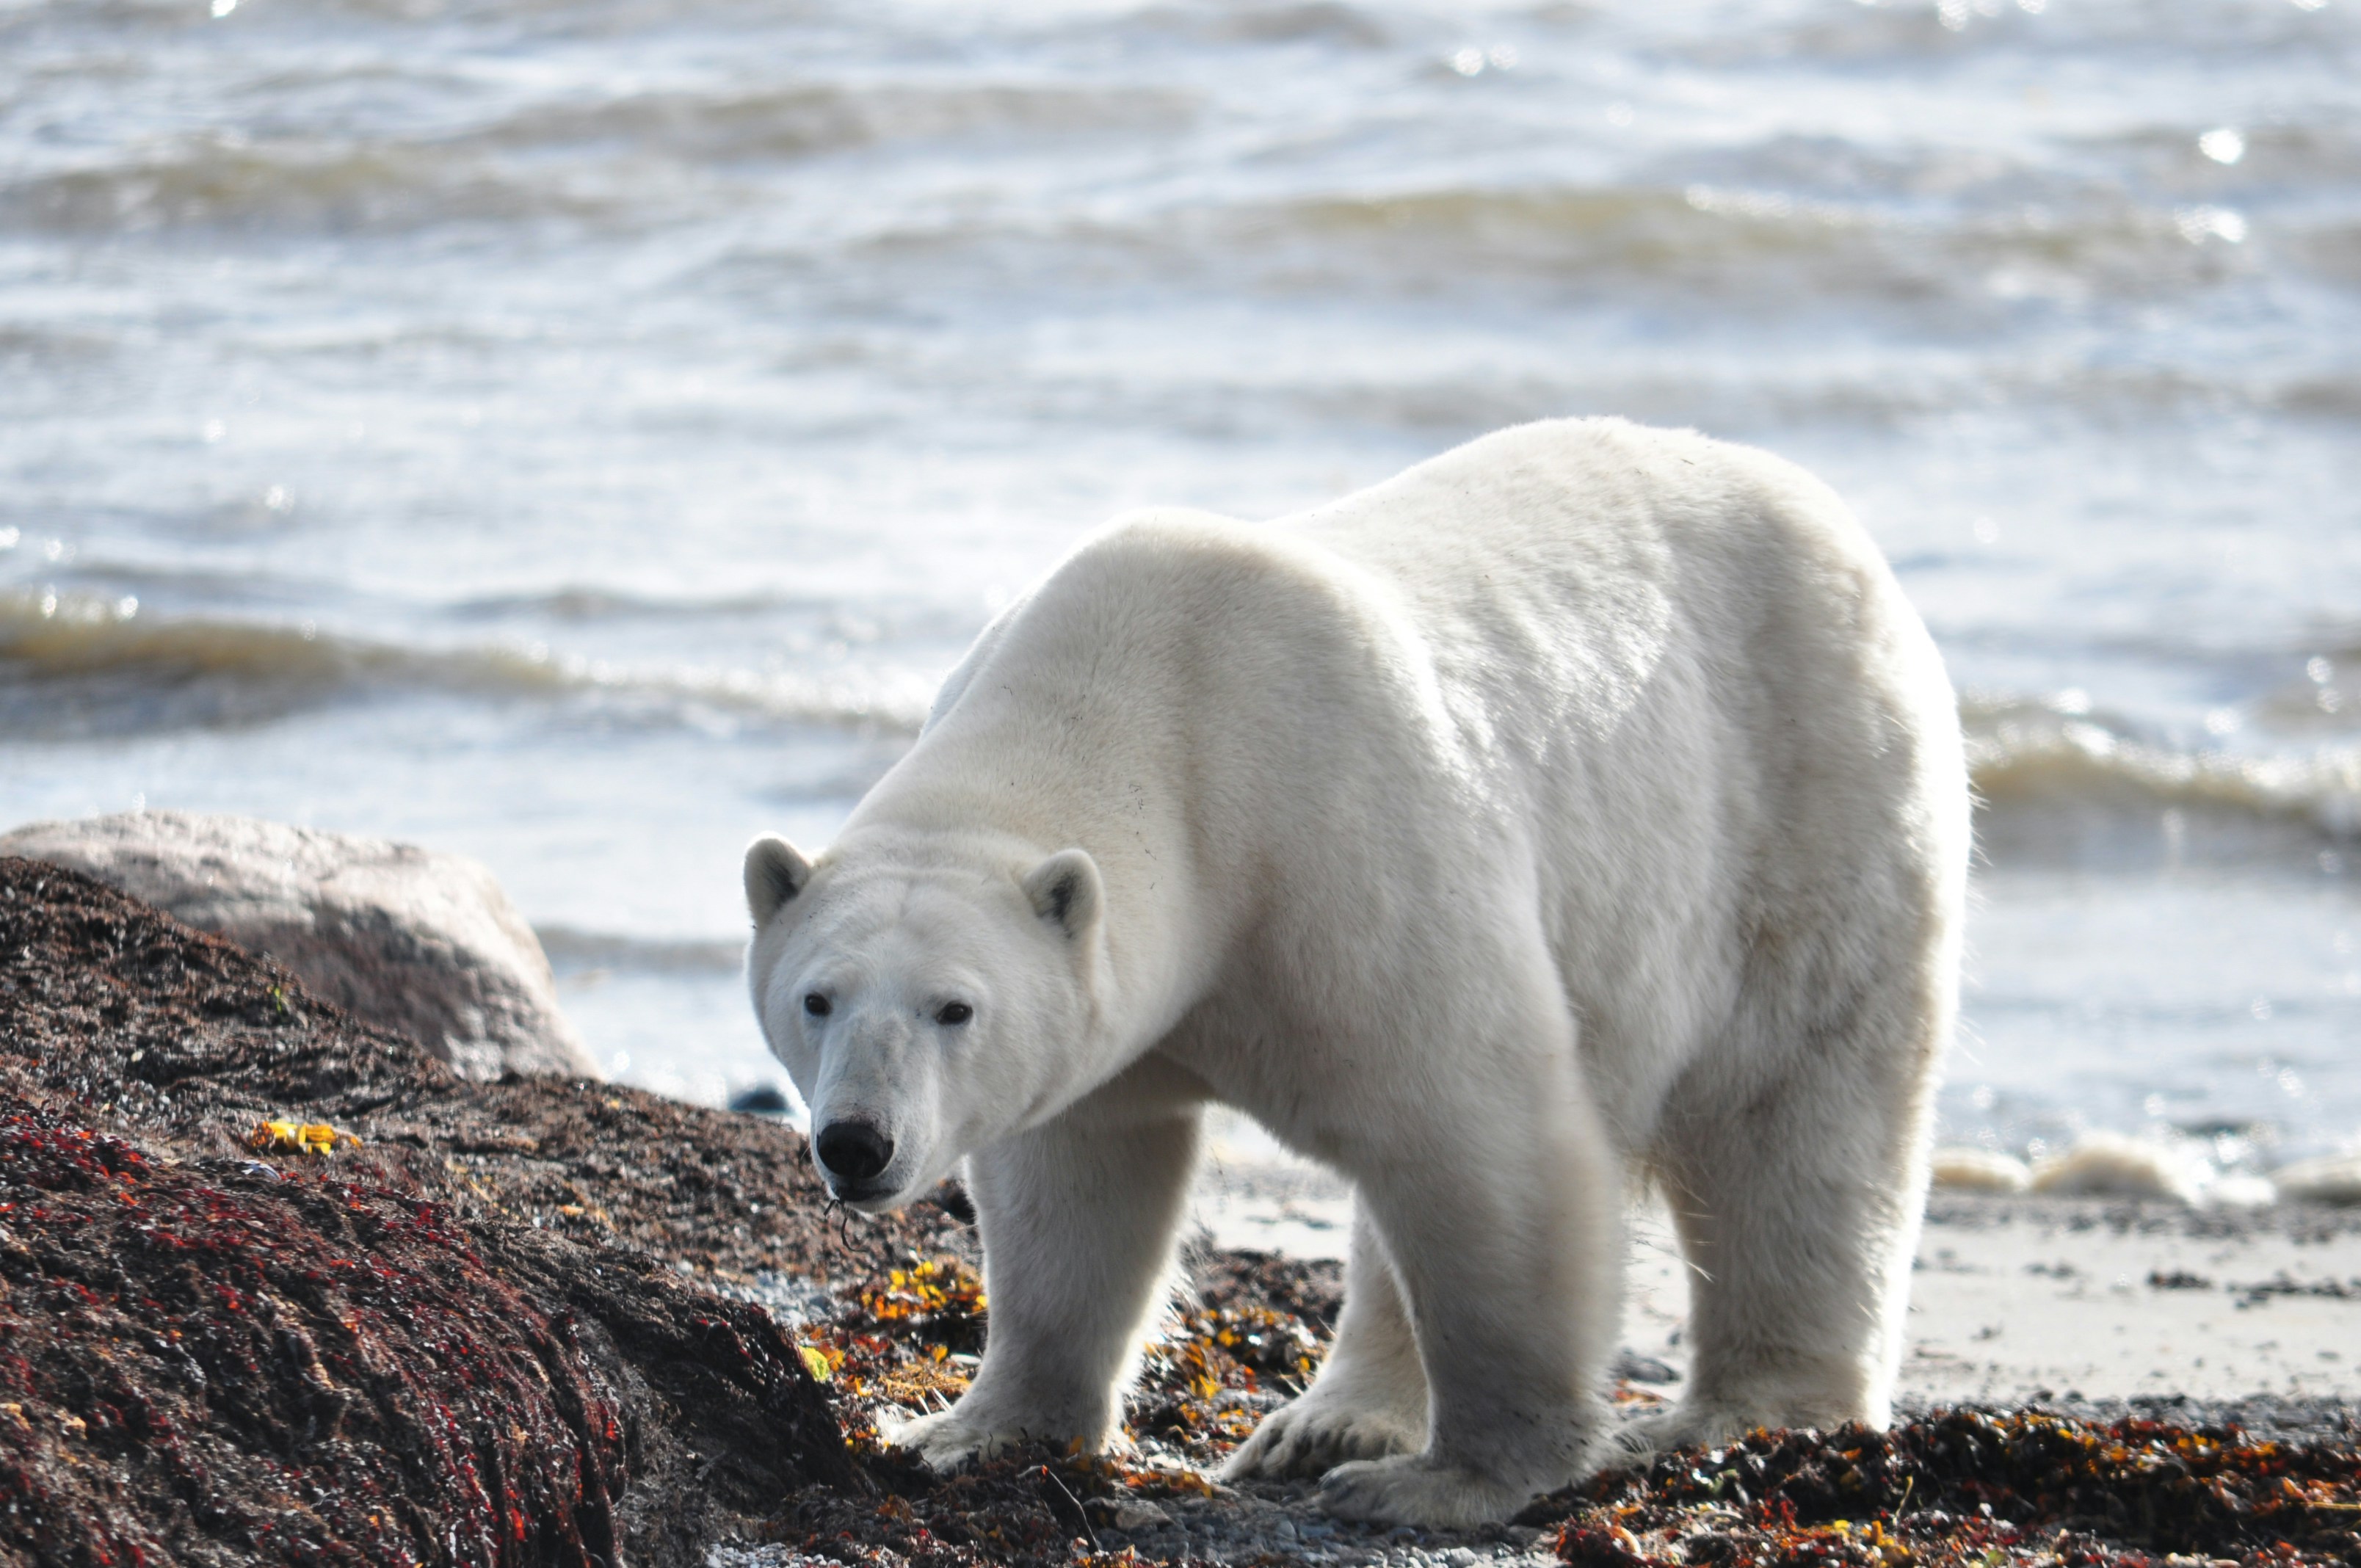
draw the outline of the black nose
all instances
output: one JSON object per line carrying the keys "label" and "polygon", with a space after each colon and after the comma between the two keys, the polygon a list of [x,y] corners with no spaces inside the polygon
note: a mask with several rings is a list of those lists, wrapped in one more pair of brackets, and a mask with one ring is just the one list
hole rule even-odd
{"label": "black nose", "polygon": [[820,1131],[815,1143],[819,1162],[829,1173],[851,1181],[867,1181],[887,1168],[893,1154],[893,1142],[867,1122],[848,1120],[831,1123]]}

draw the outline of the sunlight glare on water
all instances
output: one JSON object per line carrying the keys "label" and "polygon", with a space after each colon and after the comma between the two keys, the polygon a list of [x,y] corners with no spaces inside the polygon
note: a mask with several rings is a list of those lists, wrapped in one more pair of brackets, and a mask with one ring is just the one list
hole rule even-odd
{"label": "sunlight glare on water", "polygon": [[2361,18],[2323,0],[1708,0],[1622,7],[1328,0],[1107,0],[1009,7],[623,0],[143,0],[0,9],[0,823],[150,805],[236,811],[416,839],[486,859],[544,932],[583,1030],[631,1079],[707,1099],[770,1074],[734,977],[740,848],[765,828],[818,845],[907,742],[934,685],[986,618],[1106,516],[1148,502],[1268,516],[1325,499],[1496,425],[1561,413],[1616,413],[1764,444],[1813,466],[1854,502],[1937,633],[1960,688],[1983,810],[1966,1029],[1942,1109],[1949,1135],[2023,1148],[2092,1125],[2231,1136],[2265,1163],[2361,1135],[2361,969],[2348,868],[2361,827]]}

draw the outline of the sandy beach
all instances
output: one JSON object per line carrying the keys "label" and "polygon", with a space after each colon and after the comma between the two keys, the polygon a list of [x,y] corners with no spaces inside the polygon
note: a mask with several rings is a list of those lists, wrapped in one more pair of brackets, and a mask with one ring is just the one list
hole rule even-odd
{"label": "sandy beach", "polygon": [[[2164,1201],[1938,1192],[1931,1200],[1913,1278],[1909,1335],[1896,1395],[1903,1409],[1920,1410],[1967,1403],[2101,1409],[2180,1400],[2201,1408],[2252,1402],[2290,1420],[2334,1420],[2335,1406],[2361,1399],[2361,1212],[2301,1204],[2205,1211]],[[1216,1141],[1198,1198],[1197,1217],[1219,1245],[1341,1260],[1350,1234],[1350,1196],[1334,1176],[1290,1159],[1251,1127],[1229,1127]],[[1653,1360],[1672,1376],[1651,1386],[1673,1396],[1686,1368],[1686,1294],[1669,1215],[1651,1201],[1631,1215],[1623,1344],[1638,1366]]]}

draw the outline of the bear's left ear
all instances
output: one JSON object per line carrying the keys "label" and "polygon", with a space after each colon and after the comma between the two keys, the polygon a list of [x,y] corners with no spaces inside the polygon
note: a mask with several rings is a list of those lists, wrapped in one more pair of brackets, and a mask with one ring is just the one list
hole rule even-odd
{"label": "bear's left ear", "polygon": [[1060,928],[1068,939],[1077,938],[1088,931],[1098,917],[1102,896],[1101,876],[1090,854],[1079,848],[1071,848],[1048,857],[1025,876],[1022,886],[1037,916]]}
{"label": "bear's left ear", "polygon": [[750,913],[758,928],[780,908],[801,893],[811,878],[812,865],[792,844],[776,836],[764,836],[750,846],[744,860],[743,877]]}

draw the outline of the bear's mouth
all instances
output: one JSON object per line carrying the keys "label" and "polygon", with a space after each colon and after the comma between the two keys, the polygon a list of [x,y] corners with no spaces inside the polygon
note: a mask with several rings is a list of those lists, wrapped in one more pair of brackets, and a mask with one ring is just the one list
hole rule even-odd
{"label": "bear's mouth", "polygon": [[899,1192],[898,1184],[875,1182],[862,1183],[847,1183],[830,1184],[830,1194],[836,1201],[866,1212],[879,1212],[895,1206],[893,1201]]}
{"label": "bear's mouth", "polygon": [[905,1183],[887,1171],[865,1179],[852,1179],[827,1170],[823,1168],[820,1172],[822,1183],[832,1201],[864,1213],[881,1213],[901,1206],[907,1201]]}

